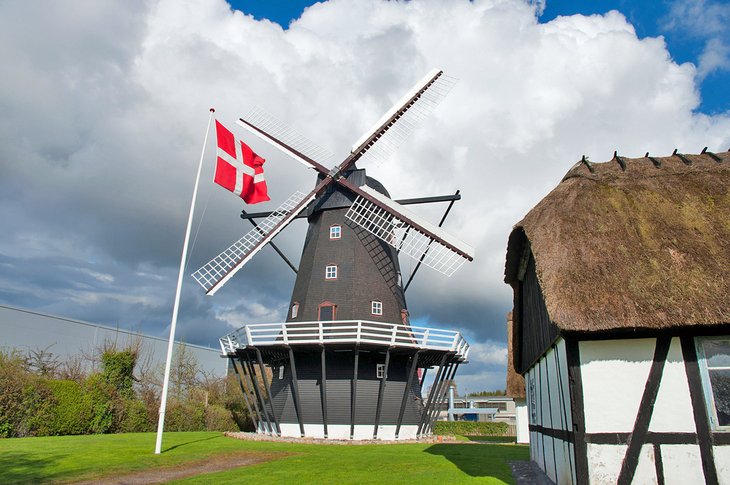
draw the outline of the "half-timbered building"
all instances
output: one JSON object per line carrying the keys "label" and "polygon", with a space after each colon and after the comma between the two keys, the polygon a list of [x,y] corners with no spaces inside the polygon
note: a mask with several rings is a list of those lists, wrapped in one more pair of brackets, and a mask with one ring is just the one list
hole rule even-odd
{"label": "half-timbered building", "polygon": [[511,360],[516,370],[526,378],[531,457],[555,483],[730,483],[730,153],[712,153],[705,150],[695,156],[675,152],[672,156],[629,159],[617,156],[610,162],[597,164],[582,160],[567,173],[562,182],[516,225],[509,238],[504,279],[514,291]]}

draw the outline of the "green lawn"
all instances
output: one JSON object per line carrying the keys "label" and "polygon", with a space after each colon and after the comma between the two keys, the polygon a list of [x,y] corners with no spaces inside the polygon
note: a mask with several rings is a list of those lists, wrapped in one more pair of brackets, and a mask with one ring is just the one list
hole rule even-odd
{"label": "green lawn", "polygon": [[243,481],[265,483],[406,483],[513,483],[508,460],[529,460],[528,447],[519,445],[483,444],[415,444],[349,446],[240,441],[213,432],[166,433],[163,442],[163,454],[153,455],[155,437],[154,433],[9,439],[0,440],[0,483],[68,482],[94,479],[158,467],[167,467],[227,454],[251,453],[274,458],[269,461],[245,467],[190,478],[174,483],[239,483]]}

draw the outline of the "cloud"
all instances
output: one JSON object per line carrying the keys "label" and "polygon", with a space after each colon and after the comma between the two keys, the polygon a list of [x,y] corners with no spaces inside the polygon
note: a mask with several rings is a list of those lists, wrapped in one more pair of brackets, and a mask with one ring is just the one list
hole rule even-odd
{"label": "cloud", "polygon": [[[45,3],[42,11],[32,2],[10,1],[0,4],[0,55],[10,67],[0,81],[0,221],[0,302],[161,335],[167,333],[190,196],[210,106],[217,107],[217,118],[227,125],[257,104],[343,159],[352,143],[430,68],[439,67],[460,80],[449,96],[385,165],[365,168],[397,198],[463,193],[443,228],[476,247],[476,259],[448,279],[424,267],[407,293],[412,317],[437,327],[462,329],[475,345],[474,363],[461,369],[477,390],[503,386],[504,321],[511,304],[511,290],[502,282],[506,243],[511,227],[560,181],[565,172],[584,154],[596,161],[610,160],[614,150],[625,156],[699,151],[704,145],[718,151],[730,147],[730,118],[726,115],[708,116],[692,112],[699,105],[694,66],[674,64],[661,37],[640,39],[622,14],[562,17],[540,24],[541,2],[484,0],[402,2],[337,0],[312,5],[288,29],[233,11],[224,1],[164,0],[150,3]],[[212,345],[235,325],[283,320],[294,280],[293,272],[266,248],[213,298],[205,297],[190,278],[185,279],[179,336],[192,343]],[[186,275],[207,261],[250,228],[238,218],[241,202],[210,182],[214,149],[209,146],[198,201],[195,244],[191,249]],[[316,174],[254,139],[251,147],[267,159],[266,174],[272,200],[255,210],[270,210],[296,190],[312,189]],[[276,242],[294,261],[300,252],[307,223],[299,220],[277,237]],[[445,206],[415,207],[420,215],[437,222]],[[402,261],[407,275],[414,263]]]}
{"label": "cloud", "polygon": [[700,81],[717,70],[730,70],[730,4],[704,0],[674,0],[671,4],[668,12],[660,22],[665,29],[683,36],[699,39],[705,43],[698,60],[697,73]]}

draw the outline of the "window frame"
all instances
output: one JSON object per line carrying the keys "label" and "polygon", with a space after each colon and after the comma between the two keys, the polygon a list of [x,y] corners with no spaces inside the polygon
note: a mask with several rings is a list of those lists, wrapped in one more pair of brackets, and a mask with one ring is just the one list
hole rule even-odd
{"label": "window frame", "polygon": [[383,363],[377,363],[376,366],[376,378],[379,379],[387,378],[387,375],[385,371],[385,364]]}
{"label": "window frame", "polygon": [[332,240],[338,240],[342,238],[342,226],[338,224],[334,224],[329,227],[329,239]]}
{"label": "window frame", "polygon": [[[326,300],[318,305],[317,320],[320,321],[335,321],[337,313],[337,305],[329,300]],[[323,307],[332,308],[332,320],[322,320],[321,315],[321,311]]]}
{"label": "window frame", "polygon": [[711,369],[730,370],[730,366],[716,367],[708,367],[703,342],[708,341],[726,341],[730,342],[730,336],[705,336],[703,337],[695,337],[694,340],[703,391],[703,395],[710,423],[713,431],[722,432],[730,432],[730,424],[720,426],[718,418],[715,399],[709,374]]}
{"label": "window frame", "polygon": [[[338,265],[334,264],[327,264],[325,270],[325,280],[334,280],[338,279]],[[334,270],[332,274],[334,276],[330,276],[330,269],[331,269],[334,268]]]}
{"label": "window frame", "polygon": [[[371,300],[371,315],[378,316],[382,316],[383,314],[383,306],[382,301],[378,300]],[[378,310],[380,311],[376,311],[376,306]]]}

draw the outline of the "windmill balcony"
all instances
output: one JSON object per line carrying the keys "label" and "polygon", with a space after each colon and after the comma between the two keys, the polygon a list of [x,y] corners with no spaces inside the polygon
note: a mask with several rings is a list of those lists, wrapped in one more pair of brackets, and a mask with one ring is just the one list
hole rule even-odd
{"label": "windmill balcony", "polygon": [[224,355],[234,355],[237,350],[248,348],[303,346],[311,345],[324,346],[336,345],[349,346],[365,346],[453,352],[455,361],[465,362],[468,357],[469,345],[460,332],[439,329],[360,320],[345,320],[343,321],[318,321],[256,324],[246,325],[235,331],[220,338],[221,349]]}

